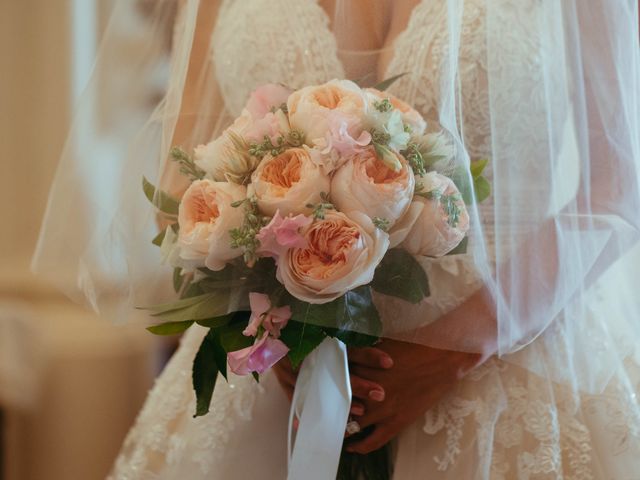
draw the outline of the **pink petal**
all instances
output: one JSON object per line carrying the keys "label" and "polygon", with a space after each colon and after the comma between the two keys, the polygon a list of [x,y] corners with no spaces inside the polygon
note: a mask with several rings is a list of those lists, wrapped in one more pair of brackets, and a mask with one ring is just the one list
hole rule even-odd
{"label": "pink petal", "polygon": [[238,375],[246,375],[250,373],[255,372],[262,374],[270,368],[287,354],[289,350],[287,346],[280,340],[274,339],[265,334],[262,338],[258,340],[250,347],[234,352],[230,352],[227,357],[230,371]]}
{"label": "pink petal", "polygon": [[264,294],[255,292],[250,292],[249,297],[250,305],[252,313],[259,316],[267,312],[271,307],[271,302],[268,296]]}

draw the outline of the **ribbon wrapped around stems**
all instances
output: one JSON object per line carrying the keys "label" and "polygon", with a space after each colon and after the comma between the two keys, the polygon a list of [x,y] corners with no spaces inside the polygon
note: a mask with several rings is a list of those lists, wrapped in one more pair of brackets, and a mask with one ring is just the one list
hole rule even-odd
{"label": "ribbon wrapped around stems", "polygon": [[[293,397],[289,422],[289,467],[288,480],[334,480],[337,474],[345,431],[351,403],[352,393],[350,384],[347,351],[344,343],[334,338],[327,338],[304,362],[301,368]],[[295,416],[299,419],[299,425],[294,441],[293,422]]]}

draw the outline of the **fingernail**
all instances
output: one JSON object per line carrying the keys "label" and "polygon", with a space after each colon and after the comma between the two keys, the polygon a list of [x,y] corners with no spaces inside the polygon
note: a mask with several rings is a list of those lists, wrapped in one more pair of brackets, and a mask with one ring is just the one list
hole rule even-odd
{"label": "fingernail", "polygon": [[381,362],[382,367],[385,368],[391,368],[393,365],[393,361],[390,357],[384,356],[386,357],[382,357]]}
{"label": "fingernail", "polygon": [[384,401],[385,395],[383,391],[377,390],[373,390],[369,392],[369,397],[373,400],[379,402],[380,402]]}
{"label": "fingernail", "polygon": [[364,413],[364,407],[360,406],[353,406],[351,409],[351,413],[354,415],[362,416]]}

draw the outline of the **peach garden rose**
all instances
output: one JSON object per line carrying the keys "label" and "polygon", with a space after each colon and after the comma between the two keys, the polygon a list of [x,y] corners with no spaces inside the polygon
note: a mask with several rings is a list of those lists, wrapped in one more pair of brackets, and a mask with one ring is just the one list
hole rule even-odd
{"label": "peach garden rose", "polygon": [[315,221],[303,234],[307,244],[305,248],[293,248],[278,260],[277,278],[284,285],[288,292],[298,299],[313,304],[327,303],[336,299],[353,289],[371,282],[376,268],[386,252],[389,244],[388,235],[374,226],[370,218],[360,212],[353,212],[348,215],[335,211],[327,211],[324,219]]}
{"label": "peach garden rose", "polygon": [[361,151],[354,152],[337,172],[333,176],[331,188],[331,197],[333,202],[339,210],[344,212],[355,211],[363,212],[371,218],[378,218],[386,220],[390,228],[404,214],[411,202],[414,191],[415,181],[413,172],[405,159],[395,152],[391,152],[402,166],[399,171],[392,170],[377,156],[374,147],[368,147]]}
{"label": "peach garden rose", "polygon": [[306,87],[294,92],[289,98],[287,103],[291,127],[304,133],[308,143],[321,149],[327,153],[333,149],[343,153],[354,148],[365,146],[370,142],[371,136],[364,128],[362,120],[368,107],[364,92],[353,82],[346,80],[333,80],[322,85]]}
{"label": "peach garden rose", "polygon": [[423,189],[420,196],[416,196],[407,217],[412,223],[408,225],[398,225],[399,229],[404,228],[406,236],[400,246],[413,255],[436,257],[444,256],[460,244],[469,229],[469,215],[458,189],[451,179],[435,172],[430,172],[421,178]]}
{"label": "peach garden rose", "polygon": [[244,214],[242,209],[231,207],[232,203],[246,198],[246,187],[226,182],[216,182],[205,179],[194,181],[185,193],[179,207],[178,221],[180,228],[178,240],[179,254],[180,258],[193,268],[205,266],[213,270],[221,270],[227,262],[241,255],[243,251],[231,248],[230,230],[239,227],[243,221]]}
{"label": "peach garden rose", "polygon": [[308,151],[304,148],[291,148],[274,157],[266,155],[253,174],[249,194],[256,196],[259,209],[266,215],[273,216],[278,210],[282,216],[311,213],[308,204],[320,203],[321,199],[320,193],[330,191],[330,179],[316,163],[312,160]]}

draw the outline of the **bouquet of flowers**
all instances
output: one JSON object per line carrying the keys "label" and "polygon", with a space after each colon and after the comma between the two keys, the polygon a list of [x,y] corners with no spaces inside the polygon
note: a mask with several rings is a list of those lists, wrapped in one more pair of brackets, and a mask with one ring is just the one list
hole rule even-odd
{"label": "bouquet of flowers", "polygon": [[216,139],[195,149],[193,156],[176,147],[171,154],[192,182],[179,202],[144,180],[145,195],[174,223],[153,240],[161,248],[164,260],[174,267],[174,286],[180,300],[151,308],[152,315],[163,322],[148,329],[157,335],[179,334],[196,323],[209,329],[193,364],[193,383],[197,399],[196,416],[208,413],[218,372],[226,377],[227,368],[237,375],[253,374],[256,378],[288,354],[295,369],[326,337],[335,337],[349,346],[365,346],[377,343],[383,327],[372,293],[398,297],[416,304],[429,295],[428,277],[414,256],[436,257],[463,251],[469,225],[468,202],[481,200],[489,194],[488,182],[481,175],[487,161],[472,162],[470,172],[454,166],[454,146],[443,131],[427,131],[427,124],[420,114],[405,102],[384,91],[393,79],[373,88],[363,88],[348,80],[334,80],[294,91],[282,85],[266,85],[254,91],[241,115]]}

